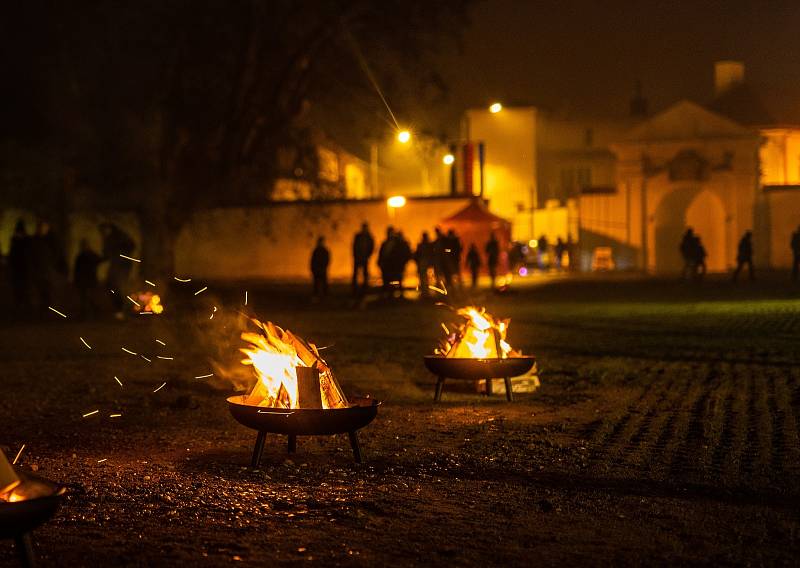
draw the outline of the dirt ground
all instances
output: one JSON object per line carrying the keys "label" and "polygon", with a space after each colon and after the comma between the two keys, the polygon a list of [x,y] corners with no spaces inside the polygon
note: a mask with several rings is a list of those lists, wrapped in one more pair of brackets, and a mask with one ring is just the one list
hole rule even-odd
{"label": "dirt ground", "polygon": [[[433,377],[423,368],[422,355],[432,352],[448,310],[424,302],[372,303],[354,309],[343,293],[318,306],[307,303],[297,287],[213,286],[201,295],[176,294],[165,316],[83,322],[51,315],[38,322],[7,322],[0,327],[1,376],[0,443],[12,456],[25,444],[20,466],[66,485],[68,494],[58,516],[34,533],[35,550],[42,565],[205,565],[315,562],[327,565],[493,565],[724,564],[795,565],[800,542],[800,291],[772,281],[735,287],[723,281],[691,286],[672,282],[587,280],[559,282],[497,296],[484,294],[472,299],[511,319],[509,342],[539,359],[541,389],[507,404],[502,391],[488,399],[448,383],[442,403],[433,404]],[[297,454],[287,457],[285,437],[269,436],[260,468],[249,467],[255,434],[232,420],[224,399],[233,389],[218,377],[194,379],[214,371],[213,362],[237,359],[239,309],[250,310],[328,348],[326,356],[348,394],[369,394],[384,402],[376,420],[360,433],[367,463],[354,464],[346,437],[299,438]],[[0,565],[14,564],[11,542],[0,543]],[[151,362],[122,351],[122,347],[151,358]]]}

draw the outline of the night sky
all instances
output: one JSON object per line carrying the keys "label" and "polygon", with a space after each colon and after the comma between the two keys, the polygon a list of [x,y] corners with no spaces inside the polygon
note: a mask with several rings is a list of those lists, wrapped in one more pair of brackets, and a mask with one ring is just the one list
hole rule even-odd
{"label": "night sky", "polygon": [[745,62],[747,78],[775,117],[800,121],[800,2],[787,0],[634,2],[630,1],[593,2],[579,1],[486,0],[475,5],[471,25],[464,34],[462,55],[448,55],[445,74],[450,87],[454,110],[484,105],[493,98],[510,103],[526,103],[593,116],[617,116],[626,113],[637,77],[641,79],[651,110],[659,110],[683,97],[706,103],[713,93],[713,62],[720,59],[737,59]]}

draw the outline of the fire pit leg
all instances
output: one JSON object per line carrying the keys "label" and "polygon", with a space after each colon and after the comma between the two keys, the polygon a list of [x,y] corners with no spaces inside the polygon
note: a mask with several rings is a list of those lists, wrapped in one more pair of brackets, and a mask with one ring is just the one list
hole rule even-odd
{"label": "fire pit leg", "polygon": [[297,444],[296,439],[297,439],[296,435],[294,435],[290,434],[289,436],[288,434],[288,454],[292,454],[296,453],[296,446]]}
{"label": "fire pit leg", "polygon": [[362,453],[360,447],[359,441],[357,436],[357,432],[353,431],[348,433],[355,460],[358,463],[362,463]]}
{"label": "fire pit leg", "polygon": [[27,568],[31,568],[35,566],[35,562],[31,540],[29,534],[25,533],[26,534],[18,535],[15,539],[15,544],[21,565]]}
{"label": "fire pit leg", "polygon": [[504,380],[505,384],[506,394],[507,401],[512,402],[514,401],[512,386],[510,377],[505,377]]}
{"label": "fire pit leg", "polygon": [[488,377],[485,381],[486,385],[486,395],[490,397],[493,393],[492,383],[492,379]]}
{"label": "fire pit leg", "polygon": [[256,442],[254,448],[251,464],[251,466],[255,468],[259,466],[262,454],[265,441],[266,433],[264,432],[259,432],[257,436]]}
{"label": "fire pit leg", "polygon": [[434,401],[438,403],[441,399],[444,384],[445,380],[444,376],[437,377],[437,381],[435,389],[435,394]]}

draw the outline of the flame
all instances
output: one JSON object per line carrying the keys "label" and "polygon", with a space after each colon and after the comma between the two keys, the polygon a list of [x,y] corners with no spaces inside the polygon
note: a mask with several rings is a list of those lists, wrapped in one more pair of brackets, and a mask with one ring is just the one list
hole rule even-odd
{"label": "flame", "polygon": [[135,293],[136,301],[134,304],[134,311],[138,312],[151,313],[157,315],[163,313],[164,309],[164,306],[161,302],[160,296],[149,291]]}
{"label": "flame", "polygon": [[313,367],[319,371],[319,380],[322,409],[347,407],[347,402],[331,370],[318,353],[316,346],[305,342],[287,330],[285,331],[270,322],[265,324],[252,320],[260,329],[260,333],[243,332],[240,337],[250,345],[239,350],[248,357],[240,362],[252,367],[258,380],[247,398],[247,403],[265,407],[292,408],[306,407],[300,399],[299,384],[297,373],[297,367]]}
{"label": "flame", "polygon": [[469,306],[460,309],[455,312],[466,320],[453,332],[449,334],[447,327],[443,325],[447,336],[436,353],[449,358],[505,358],[518,355],[506,340],[509,320],[500,320],[487,313],[484,308]]}

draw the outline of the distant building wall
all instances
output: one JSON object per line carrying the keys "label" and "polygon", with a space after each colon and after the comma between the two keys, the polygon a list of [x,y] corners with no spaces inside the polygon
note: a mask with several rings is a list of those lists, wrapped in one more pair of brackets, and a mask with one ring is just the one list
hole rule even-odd
{"label": "distant building wall", "polygon": [[[766,192],[767,209],[769,233],[769,258],[770,266],[774,268],[790,268],[792,261],[792,252],[790,248],[791,235],[800,225],[800,188],[781,190],[773,190]],[[755,240],[754,245],[756,249],[765,245]]]}
{"label": "distant building wall", "polygon": [[176,248],[176,271],[180,274],[209,279],[242,279],[255,278],[278,279],[305,279],[309,277],[309,258],[317,237],[324,236],[331,253],[330,277],[345,280],[352,276],[351,240],[363,221],[367,221],[376,241],[376,253],[370,267],[371,275],[377,276],[377,250],[389,224],[401,229],[414,248],[423,230],[432,233],[439,221],[455,213],[469,202],[468,198],[437,198],[433,199],[409,199],[406,205],[392,213],[384,200],[375,200],[307,203],[301,202],[277,204],[261,208],[227,208],[198,212],[180,234]]}

